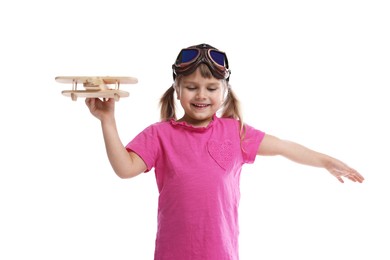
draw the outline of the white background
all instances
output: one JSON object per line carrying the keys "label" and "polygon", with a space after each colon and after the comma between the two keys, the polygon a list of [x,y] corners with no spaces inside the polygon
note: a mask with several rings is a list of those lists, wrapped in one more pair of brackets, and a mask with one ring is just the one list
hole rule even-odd
{"label": "white background", "polygon": [[85,75],[133,76],[139,79],[138,85],[123,85],[131,97],[117,101],[116,113],[119,132],[124,145],[148,125],[159,120],[158,99],[172,83],[171,66],[180,48],[205,42],[227,52],[232,71],[231,83],[243,104],[244,119],[248,124],[284,139],[292,140],[340,159],[358,170],[367,180],[362,184],[348,182],[343,185],[324,170],[295,164],[281,157],[259,157],[254,164],[244,166],[241,182],[240,232],[240,254],[242,260],[265,259],[349,259],[390,260],[389,191],[389,119],[390,11],[386,0],[274,1],[118,1],[39,1],[2,1],[0,8],[1,47],[0,54],[2,87],[0,145],[1,152],[0,175],[0,259],[152,259],[156,229],[157,193],[153,171],[129,180],[118,179],[112,170],[106,157],[99,121],[90,115],[82,99],[74,102],[60,94],[70,86],[53,81],[56,76]]}

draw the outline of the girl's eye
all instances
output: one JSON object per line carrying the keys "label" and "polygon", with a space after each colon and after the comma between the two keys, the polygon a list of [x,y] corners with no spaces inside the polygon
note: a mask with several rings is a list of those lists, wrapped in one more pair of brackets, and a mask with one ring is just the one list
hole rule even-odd
{"label": "girl's eye", "polygon": [[215,88],[209,88],[208,90],[212,92],[218,90]]}
{"label": "girl's eye", "polygon": [[187,86],[189,87],[185,87],[189,90],[195,90],[197,88],[195,87]]}

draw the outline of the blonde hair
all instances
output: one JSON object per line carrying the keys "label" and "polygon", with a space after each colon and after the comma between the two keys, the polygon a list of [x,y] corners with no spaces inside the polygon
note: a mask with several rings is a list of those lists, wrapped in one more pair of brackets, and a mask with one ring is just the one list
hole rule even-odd
{"label": "blonde hair", "polygon": [[[244,130],[244,126],[242,114],[239,101],[236,95],[231,88],[231,87],[227,80],[221,79],[226,89],[227,93],[224,103],[222,104],[222,108],[221,117],[226,118],[232,118],[237,119],[240,123],[240,128],[241,134]],[[160,117],[161,121],[166,121],[172,119],[176,119],[176,113],[175,100],[174,95],[176,87],[180,85],[180,82],[183,76],[178,74],[174,83],[163,95],[160,100],[160,106],[161,108],[160,113]],[[213,77],[213,76],[209,68],[206,64],[201,63],[198,67],[203,78],[209,78]]]}

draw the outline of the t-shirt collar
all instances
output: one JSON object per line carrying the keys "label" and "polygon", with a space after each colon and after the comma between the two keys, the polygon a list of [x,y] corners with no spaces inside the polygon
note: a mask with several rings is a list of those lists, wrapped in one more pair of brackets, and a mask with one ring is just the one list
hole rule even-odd
{"label": "t-shirt collar", "polygon": [[217,116],[214,114],[212,118],[212,119],[207,126],[203,127],[196,127],[184,121],[179,122],[175,120],[172,118],[170,121],[171,125],[172,125],[175,127],[182,127],[191,131],[198,132],[203,132],[211,128],[214,124],[217,119]]}

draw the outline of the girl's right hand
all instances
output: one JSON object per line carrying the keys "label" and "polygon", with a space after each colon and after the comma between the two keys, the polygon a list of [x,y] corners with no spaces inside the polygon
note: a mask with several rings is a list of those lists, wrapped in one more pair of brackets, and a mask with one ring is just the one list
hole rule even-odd
{"label": "girl's right hand", "polygon": [[91,113],[93,115],[101,121],[103,121],[107,118],[112,117],[114,117],[115,103],[114,99],[109,99],[105,101],[100,100],[102,99],[96,98],[87,98],[86,97],[85,102]]}

